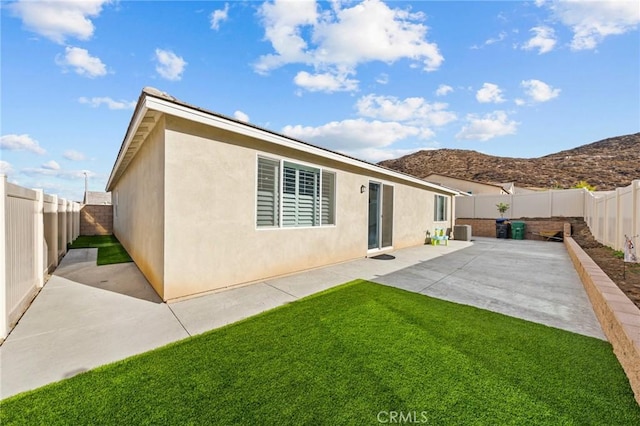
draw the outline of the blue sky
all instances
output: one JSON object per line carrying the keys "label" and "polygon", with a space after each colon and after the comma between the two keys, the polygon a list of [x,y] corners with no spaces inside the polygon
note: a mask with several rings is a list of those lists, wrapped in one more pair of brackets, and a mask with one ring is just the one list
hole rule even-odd
{"label": "blue sky", "polygon": [[537,157],[609,137],[640,131],[640,7],[637,1],[480,1],[468,2],[446,1],[253,1],[199,2],[85,0],[81,1],[28,1],[1,2],[1,168],[11,182],[80,201],[87,172],[90,190],[103,191],[142,87],[153,86],[189,103],[372,162],[397,157],[423,149],[445,148],[470,149],[494,155],[517,157]]}

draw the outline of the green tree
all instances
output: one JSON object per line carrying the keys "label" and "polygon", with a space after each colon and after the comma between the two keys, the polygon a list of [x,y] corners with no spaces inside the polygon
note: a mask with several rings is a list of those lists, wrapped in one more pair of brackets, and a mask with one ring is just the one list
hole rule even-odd
{"label": "green tree", "polygon": [[575,188],[584,188],[588,190],[589,191],[595,191],[596,189],[596,187],[590,184],[586,181],[583,180],[578,182],[572,187]]}

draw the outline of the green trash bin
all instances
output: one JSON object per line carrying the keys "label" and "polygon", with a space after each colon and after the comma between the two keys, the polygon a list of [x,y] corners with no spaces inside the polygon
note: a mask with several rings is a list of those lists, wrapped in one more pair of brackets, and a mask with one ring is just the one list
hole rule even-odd
{"label": "green trash bin", "polygon": [[525,222],[519,221],[512,221],[511,224],[511,231],[512,239],[520,240],[524,240],[525,230]]}

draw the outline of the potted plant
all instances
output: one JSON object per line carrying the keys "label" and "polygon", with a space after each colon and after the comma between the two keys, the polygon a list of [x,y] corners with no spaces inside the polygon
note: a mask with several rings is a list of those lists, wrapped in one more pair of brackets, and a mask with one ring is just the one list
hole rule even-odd
{"label": "potted plant", "polygon": [[504,213],[510,208],[510,205],[506,203],[500,202],[500,203],[496,205],[497,209],[499,212],[502,218],[504,217]]}
{"label": "potted plant", "polygon": [[497,209],[502,217],[496,220],[496,238],[509,238],[509,228],[510,226],[508,220],[504,218],[504,213],[510,208],[509,204],[500,202],[500,203],[496,205]]}

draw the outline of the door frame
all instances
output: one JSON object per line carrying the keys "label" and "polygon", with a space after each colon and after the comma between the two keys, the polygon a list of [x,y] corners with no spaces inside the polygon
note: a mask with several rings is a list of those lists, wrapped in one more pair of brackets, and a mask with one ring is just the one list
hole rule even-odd
{"label": "door frame", "polygon": [[[368,224],[367,229],[367,253],[373,253],[394,248],[393,247],[393,213],[395,209],[395,186],[391,184],[386,184],[380,181],[373,180],[369,180],[368,189],[367,220]],[[376,235],[377,237],[377,243],[375,247],[370,247],[370,238],[371,218],[370,214],[371,204],[371,188],[373,184],[378,187],[377,195],[378,194],[376,217],[377,225]],[[385,227],[384,215],[385,207],[389,207],[387,203],[391,203],[391,221],[387,223],[392,227],[389,231]],[[384,235],[387,231],[391,232],[391,245],[382,246]],[[384,199],[385,188],[391,188],[391,195],[390,199]]]}

